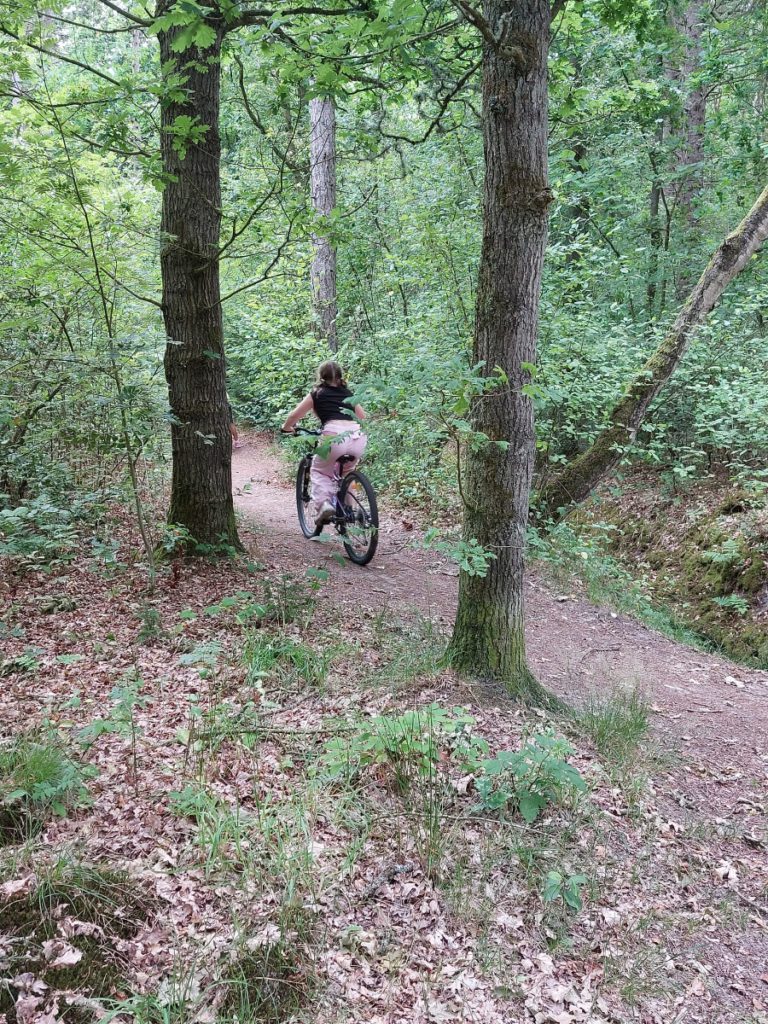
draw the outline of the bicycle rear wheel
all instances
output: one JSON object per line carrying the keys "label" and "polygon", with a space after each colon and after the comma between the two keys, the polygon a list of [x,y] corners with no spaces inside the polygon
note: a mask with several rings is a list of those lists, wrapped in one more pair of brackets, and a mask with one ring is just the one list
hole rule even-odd
{"label": "bicycle rear wheel", "polygon": [[379,520],[376,494],[372,484],[363,473],[353,471],[343,478],[338,497],[339,503],[344,512],[344,517],[337,526],[348,556],[356,565],[365,565],[372,559],[377,549]]}
{"label": "bicycle rear wheel", "polygon": [[309,539],[315,532],[315,525],[310,513],[311,494],[310,489],[310,478],[311,456],[304,456],[299,464],[296,481],[296,500],[299,523],[304,536]]}

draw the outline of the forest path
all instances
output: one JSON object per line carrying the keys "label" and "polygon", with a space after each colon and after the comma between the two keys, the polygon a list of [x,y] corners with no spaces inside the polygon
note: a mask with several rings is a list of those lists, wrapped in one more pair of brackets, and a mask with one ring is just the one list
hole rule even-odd
{"label": "forest path", "polygon": [[[734,825],[746,815],[751,825],[768,814],[768,672],[751,669],[675,642],[632,619],[589,603],[570,587],[558,593],[534,571],[529,573],[526,587],[528,656],[534,672],[546,687],[572,704],[593,693],[607,693],[619,686],[638,686],[653,707],[655,730],[665,738],[665,746],[681,753],[684,770],[676,773],[680,804],[693,813],[731,818]],[[329,572],[322,594],[338,609],[353,605],[402,618],[416,611],[449,626],[455,610],[457,589],[456,568],[435,554],[414,547],[415,532],[410,524],[384,506],[379,547],[373,562],[363,569],[338,556],[344,550],[336,543],[320,545],[303,539],[296,517],[294,488],[270,438],[251,434],[233,455],[233,482],[236,505],[256,535],[257,554],[272,568],[302,575],[311,565]]]}

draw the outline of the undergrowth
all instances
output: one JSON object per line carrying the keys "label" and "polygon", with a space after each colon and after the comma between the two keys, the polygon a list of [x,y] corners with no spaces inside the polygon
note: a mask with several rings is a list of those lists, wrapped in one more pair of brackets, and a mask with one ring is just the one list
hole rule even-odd
{"label": "undergrowth", "polygon": [[528,548],[531,559],[543,567],[554,584],[567,587],[575,578],[583,584],[587,598],[594,603],[634,617],[658,632],[686,645],[705,651],[719,651],[718,646],[710,639],[693,629],[674,610],[654,603],[637,581],[623,566],[606,551],[607,541],[600,533],[582,537],[567,523],[561,523],[545,535],[533,530],[529,531]]}
{"label": "undergrowth", "polygon": [[[9,1024],[17,1019],[15,1006],[17,998],[25,992],[26,977],[36,979],[53,992],[77,990],[79,1001],[112,996],[124,988],[127,965],[124,955],[118,951],[121,942],[132,937],[149,914],[149,900],[124,873],[102,865],[85,865],[67,857],[61,857],[51,864],[34,862],[29,886],[0,902],[0,933],[7,937],[4,979],[0,984],[0,1014],[6,1014]],[[68,1012],[67,1019],[91,1020],[94,1016],[85,1005],[78,1013]]]}
{"label": "undergrowth", "polygon": [[67,753],[56,739],[45,733],[29,733],[0,744],[0,846],[19,843],[36,836],[40,832],[51,815],[64,815],[72,808],[86,803],[89,795],[84,781],[92,772],[84,768]]}

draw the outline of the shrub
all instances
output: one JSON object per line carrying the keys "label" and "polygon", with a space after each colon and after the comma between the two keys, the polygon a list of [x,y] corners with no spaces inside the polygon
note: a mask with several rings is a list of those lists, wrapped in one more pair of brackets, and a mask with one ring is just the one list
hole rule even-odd
{"label": "shrub", "polygon": [[518,751],[500,751],[493,758],[482,760],[478,766],[481,773],[476,782],[480,809],[500,813],[518,811],[527,823],[532,823],[549,803],[558,803],[585,791],[586,785],[578,770],[564,759],[574,752],[564,739],[550,735],[536,735]]}
{"label": "shrub", "polygon": [[488,748],[484,740],[470,735],[475,719],[460,708],[447,709],[433,704],[425,708],[412,710],[400,716],[378,716],[349,736],[333,738],[327,742],[319,761],[320,769],[329,779],[355,779],[367,768],[383,764],[392,770],[396,789],[403,794],[417,781],[432,777],[436,773],[441,753],[454,754],[466,763],[487,752]]}

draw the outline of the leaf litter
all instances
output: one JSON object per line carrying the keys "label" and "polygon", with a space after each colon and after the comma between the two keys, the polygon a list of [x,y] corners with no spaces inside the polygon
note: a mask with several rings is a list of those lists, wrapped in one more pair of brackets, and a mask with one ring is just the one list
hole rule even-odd
{"label": "leaf litter", "polygon": [[[4,857],[0,906],[33,893],[39,877],[63,858],[122,870],[150,898],[151,911],[113,941],[124,975],[110,994],[128,1022],[138,996],[169,1005],[185,1000],[189,1020],[217,1020],[233,965],[244,956],[284,956],[283,989],[300,990],[303,1019],[398,1024],[444,1021],[616,1024],[627,1021],[758,1022],[768,1010],[768,987],[760,980],[768,954],[768,872],[762,848],[744,843],[727,820],[684,814],[674,796],[682,768],[660,772],[639,792],[605,765],[585,740],[572,737],[573,762],[591,787],[584,805],[550,808],[532,825],[474,812],[474,778],[444,761],[435,835],[423,805],[404,800],[381,768],[344,790],[322,785],[311,773],[328,738],[352,732],[359,721],[433,705],[467,708],[492,751],[518,749],[528,736],[548,726],[563,732],[569,724],[480,697],[446,671],[392,681],[386,674],[395,635],[416,657],[419,642],[408,623],[394,635],[366,609],[337,608],[299,577],[286,583],[281,574],[247,565],[174,564],[147,598],[142,568],[135,565],[107,578],[81,560],[64,569],[55,583],[64,611],[41,612],[36,591],[50,582],[31,575],[14,582],[14,615],[26,634],[7,641],[11,657],[39,649],[37,672],[10,674],[0,695],[0,717],[6,739],[33,727],[54,732],[97,774],[87,782],[91,803],[49,820],[35,843]],[[17,1021],[56,1020],[61,1007],[90,992],[55,988],[56,970],[79,966],[85,939],[100,940],[103,925],[65,912],[57,922],[57,937],[21,952],[28,968],[7,976]],[[281,681],[278,672],[250,678],[242,659],[246,637],[291,638],[311,649],[340,648],[321,685]],[[250,625],[230,609],[207,616],[204,611],[236,593],[264,594],[284,584],[303,593],[312,621]],[[580,914],[542,900],[542,880],[550,870],[589,878]],[[116,727],[83,745],[82,736],[96,720],[120,720],[115,687],[138,680],[137,699]],[[138,639],[140,619],[148,600],[163,625],[149,643]],[[19,940],[0,935],[0,963],[20,964]],[[438,844],[436,869],[425,860],[425,841]],[[40,980],[42,965],[57,969]]]}

